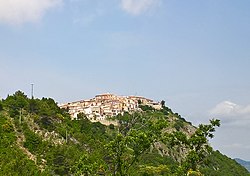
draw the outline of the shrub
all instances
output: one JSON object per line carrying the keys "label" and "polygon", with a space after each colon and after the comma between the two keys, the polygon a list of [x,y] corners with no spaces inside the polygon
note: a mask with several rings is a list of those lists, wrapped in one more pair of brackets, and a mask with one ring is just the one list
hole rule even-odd
{"label": "shrub", "polygon": [[1,100],[0,102],[0,111],[4,110],[3,109],[3,105]]}
{"label": "shrub", "polygon": [[115,128],[114,124],[110,124],[109,127],[109,128],[113,130]]}

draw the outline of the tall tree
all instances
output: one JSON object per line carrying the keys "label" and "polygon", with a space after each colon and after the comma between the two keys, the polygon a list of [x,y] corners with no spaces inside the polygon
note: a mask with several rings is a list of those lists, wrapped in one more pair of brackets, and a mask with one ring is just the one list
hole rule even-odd
{"label": "tall tree", "polygon": [[167,126],[167,122],[162,118],[157,118],[137,113],[131,115],[127,114],[124,116],[119,116],[120,123],[119,132],[116,136],[115,139],[110,142],[106,147],[108,150],[108,154],[111,159],[112,167],[111,165],[113,175],[117,175],[121,176],[128,175],[131,168],[139,159],[141,155],[148,151],[151,145],[152,145],[161,138],[161,130]]}

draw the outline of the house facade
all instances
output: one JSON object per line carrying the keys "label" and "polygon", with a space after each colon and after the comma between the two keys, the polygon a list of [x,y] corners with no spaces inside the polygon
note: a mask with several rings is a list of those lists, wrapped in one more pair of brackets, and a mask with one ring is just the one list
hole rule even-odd
{"label": "house facade", "polygon": [[72,119],[77,119],[77,115],[80,113],[84,113],[89,120],[94,121],[105,121],[107,117],[111,117],[116,116],[119,114],[123,114],[125,112],[131,112],[140,110],[139,105],[139,103],[143,105],[146,105],[154,107],[156,109],[160,109],[162,105],[158,102],[154,102],[153,100],[143,97],[139,96],[121,96],[113,94],[107,93],[103,94],[96,95],[94,98],[88,100],[84,100],[73,102],[63,104],[59,106],[61,108],[68,109],[69,114],[70,114]]}

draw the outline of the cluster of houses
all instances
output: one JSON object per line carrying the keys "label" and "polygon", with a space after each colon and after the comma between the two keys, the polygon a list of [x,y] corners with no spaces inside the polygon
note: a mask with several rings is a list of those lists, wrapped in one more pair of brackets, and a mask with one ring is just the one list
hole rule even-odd
{"label": "cluster of houses", "polygon": [[160,109],[161,107],[161,103],[155,102],[152,100],[144,97],[138,96],[120,96],[108,93],[104,94],[97,95],[93,98],[88,100],[83,100],[64,104],[60,105],[60,109],[61,108],[67,109],[72,118],[73,119],[77,119],[77,115],[80,113],[84,113],[89,120],[94,121],[105,121],[106,118],[115,116],[119,114],[123,114],[125,112],[137,111],[140,110],[139,105],[139,104],[151,106],[155,108],[156,109]]}

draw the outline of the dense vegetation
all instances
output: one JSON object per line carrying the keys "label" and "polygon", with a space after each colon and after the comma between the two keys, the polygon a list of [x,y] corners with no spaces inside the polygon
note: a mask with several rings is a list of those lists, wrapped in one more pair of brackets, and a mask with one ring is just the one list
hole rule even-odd
{"label": "dense vegetation", "polygon": [[22,91],[18,91],[13,95],[9,96],[4,100],[0,100],[0,175],[114,175],[120,176],[125,175],[140,175],[144,176],[163,175],[174,175],[178,176],[189,175],[207,175],[212,176],[223,175],[227,176],[234,175],[250,175],[246,170],[234,161],[214,150],[207,143],[208,138],[212,138],[216,127],[220,125],[219,120],[211,120],[209,124],[194,127],[177,113],[173,113],[171,109],[165,106],[165,102],[162,102],[163,106],[163,110],[156,110],[147,106],[141,106],[142,111],[129,114],[119,115],[115,118],[118,122],[120,126],[105,126],[100,123],[91,123],[84,114],[78,114],[78,120],[71,120],[67,111],[59,108],[54,100],[50,98],[34,99],[29,99]]}
{"label": "dense vegetation", "polygon": [[250,172],[250,161],[245,161],[241,159],[237,158],[234,159],[234,160],[243,166]]}

